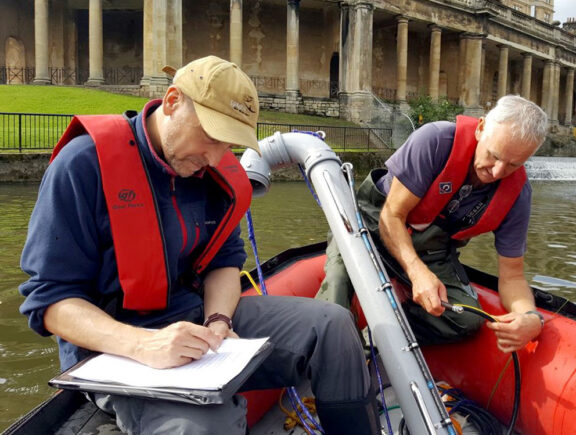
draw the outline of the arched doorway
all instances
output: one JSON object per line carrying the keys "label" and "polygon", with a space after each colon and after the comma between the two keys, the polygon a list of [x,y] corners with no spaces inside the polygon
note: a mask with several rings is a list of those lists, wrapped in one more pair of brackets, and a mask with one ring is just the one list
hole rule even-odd
{"label": "arched doorway", "polygon": [[330,62],[330,98],[337,98],[339,90],[339,53],[335,51],[332,55]]}

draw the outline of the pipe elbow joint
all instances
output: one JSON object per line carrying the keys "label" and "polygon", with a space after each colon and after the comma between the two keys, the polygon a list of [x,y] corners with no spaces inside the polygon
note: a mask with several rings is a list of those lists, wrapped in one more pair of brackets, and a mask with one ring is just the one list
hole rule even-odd
{"label": "pipe elbow joint", "polygon": [[298,163],[303,165],[308,176],[313,166],[320,162],[328,160],[333,160],[342,163],[334,151],[322,140],[312,135],[304,133],[277,133],[260,141],[259,145],[262,156],[260,157],[257,152],[248,148],[243,154],[241,162],[252,184],[254,197],[262,196],[270,189],[270,170]]}

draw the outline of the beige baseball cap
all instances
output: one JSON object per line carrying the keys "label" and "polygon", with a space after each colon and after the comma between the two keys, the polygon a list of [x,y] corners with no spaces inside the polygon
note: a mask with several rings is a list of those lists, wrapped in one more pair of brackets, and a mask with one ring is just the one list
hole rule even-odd
{"label": "beige baseball cap", "polygon": [[259,103],[256,89],[250,78],[235,64],[214,56],[208,56],[193,61],[177,70],[169,66],[165,66],[162,70],[173,77],[173,84],[179,88],[183,93],[192,99],[198,117],[202,127],[210,137],[223,142],[252,148],[260,154],[256,133],[256,129],[259,112]]}

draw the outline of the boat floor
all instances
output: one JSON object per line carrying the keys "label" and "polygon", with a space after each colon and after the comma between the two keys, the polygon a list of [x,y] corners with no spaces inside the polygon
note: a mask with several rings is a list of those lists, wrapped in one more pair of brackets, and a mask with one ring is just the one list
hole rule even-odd
{"label": "boat floor", "polygon": [[[57,435],[116,435],[122,433],[116,425],[114,418],[100,410],[92,403],[86,402],[67,420],[65,424],[54,432]],[[287,430],[283,428],[286,416],[278,405],[272,408],[255,426],[250,429],[249,435],[307,435],[306,431],[300,426]],[[389,410],[390,425],[395,435],[399,434],[399,427],[402,417],[402,413],[398,406],[395,393],[389,386],[384,392],[386,405]],[[463,428],[463,435],[478,435],[479,433],[473,425],[467,423]],[[308,383],[298,389],[301,397],[307,397],[312,395]],[[386,418],[383,413],[381,417],[382,433],[389,434]],[[284,408],[291,410],[291,406],[285,394],[282,402]]]}

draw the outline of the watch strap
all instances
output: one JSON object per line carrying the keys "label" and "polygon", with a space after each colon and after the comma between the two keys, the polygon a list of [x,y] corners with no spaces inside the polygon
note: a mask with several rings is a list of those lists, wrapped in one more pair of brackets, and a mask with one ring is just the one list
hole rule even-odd
{"label": "watch strap", "polygon": [[539,312],[535,310],[530,310],[528,311],[527,311],[523,314],[533,314],[539,317],[541,325],[543,328],[545,321],[543,315]]}
{"label": "watch strap", "polygon": [[213,313],[204,321],[203,326],[207,327],[208,326],[212,323],[216,322],[217,321],[222,321],[227,324],[228,328],[232,331],[233,327],[231,318],[223,314],[219,313]]}

